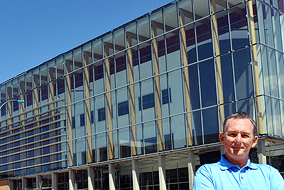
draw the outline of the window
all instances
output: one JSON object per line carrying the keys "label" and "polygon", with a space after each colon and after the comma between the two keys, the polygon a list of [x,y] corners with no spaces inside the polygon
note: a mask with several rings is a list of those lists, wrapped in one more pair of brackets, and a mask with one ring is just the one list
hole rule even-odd
{"label": "window", "polygon": [[[3,157],[5,158],[1,158],[1,164],[4,164],[8,162],[8,157]],[[3,171],[2,169],[1,171]]]}
{"label": "window", "polygon": [[72,120],[72,128],[75,128],[75,117],[73,115]]}
{"label": "window", "polygon": [[[155,106],[154,98],[154,94],[152,93],[147,95],[142,96],[142,107],[143,111],[145,109],[151,108]],[[141,99],[139,96],[139,110],[141,110]]]}
{"label": "window", "polygon": [[120,157],[122,158],[126,157],[130,157],[131,155],[131,147],[129,141],[128,143],[124,143],[120,144]]}
{"label": "window", "polygon": [[171,146],[171,141],[172,143],[171,138],[173,139],[173,133],[171,137],[171,134],[167,134],[165,135],[164,135],[165,149],[166,150],[171,150],[172,149]]}
{"label": "window", "polygon": [[92,149],[92,163],[96,162],[96,149]]}
{"label": "window", "polygon": [[34,151],[32,150],[33,151],[28,151],[27,154],[27,158],[31,158],[34,157]]}
{"label": "window", "polygon": [[13,147],[21,146],[20,145],[20,141],[15,142],[13,143]]}
{"label": "window", "polygon": [[30,143],[34,142],[34,137],[33,137],[26,139],[26,143]]}
{"label": "window", "polygon": [[41,128],[41,132],[45,132],[49,130],[49,126],[46,126]]}
{"label": "window", "polygon": [[101,108],[99,109],[98,110],[98,122],[103,121],[106,119],[105,114],[105,108]]}
{"label": "window", "polygon": [[128,101],[124,101],[126,102],[122,102],[118,104],[118,116],[120,116],[125,115],[129,113]]}
{"label": "window", "polygon": [[[142,107],[143,111],[145,109],[151,108],[155,106],[154,97],[154,93],[153,93],[146,95],[142,96]],[[172,99],[171,101],[171,90],[170,88],[168,89],[162,90],[162,104],[166,104],[171,103]],[[139,98],[139,110],[141,110],[141,98]]]}
{"label": "window", "polygon": [[73,165],[77,165],[77,157],[76,153],[73,153]]}
{"label": "window", "polygon": [[147,154],[155,152],[157,152],[157,141],[156,137],[151,137],[153,138],[149,138],[145,139],[145,153]]}
{"label": "window", "polygon": [[1,150],[5,150],[9,147],[7,145],[3,145],[0,149]]}
{"label": "window", "polygon": [[101,147],[103,148],[99,148],[100,160],[101,161],[106,161],[107,159],[107,148],[105,147]]}
{"label": "window", "polygon": [[18,163],[14,163],[14,169],[20,168],[21,166],[19,162]]}
{"label": "window", "polygon": [[7,138],[3,138],[2,140],[2,144],[9,142],[8,141],[8,139]]}
{"label": "window", "polygon": [[15,135],[13,138],[13,140],[17,140],[20,139],[20,135]]}
{"label": "window", "polygon": [[80,126],[85,126],[85,118],[84,114],[81,114],[80,117]]}
{"label": "window", "polygon": [[50,152],[50,147],[49,146],[47,147],[42,148],[42,153],[43,155],[51,153]]}
{"label": "window", "polygon": [[48,97],[48,89],[47,85],[45,85],[41,87],[41,98],[42,100],[46,100]]}
{"label": "window", "polygon": [[86,164],[86,158],[87,160],[86,155],[86,151],[84,151],[80,154],[82,154],[82,164]]}
{"label": "window", "polygon": [[162,104],[165,104],[173,102],[171,100],[171,89],[169,88],[170,89],[166,89],[162,91]]}
{"label": "window", "polygon": [[41,142],[41,146],[47,145],[50,144],[49,140],[46,140]]}
{"label": "window", "polygon": [[92,110],[91,113],[91,123],[94,123],[94,114],[93,116],[94,112]]}
{"label": "window", "polygon": [[18,103],[13,102],[13,111],[18,111],[19,109],[19,103],[17,102]]}
{"label": "window", "polygon": [[14,155],[13,161],[19,161],[20,159],[20,154],[15,154],[17,155]]}
{"label": "window", "polygon": [[42,140],[45,139],[49,138],[49,133],[44,133],[46,134],[41,135],[40,139]]}
{"label": "window", "polygon": [[42,163],[46,163],[50,162],[50,156],[44,156],[46,157],[42,157]]}
{"label": "window", "polygon": [[27,166],[30,166],[35,164],[35,162],[32,158],[32,160],[28,160],[27,162]]}
{"label": "window", "polygon": [[142,97],[142,100],[143,110],[146,109],[150,108],[155,106],[154,98],[154,94],[152,93],[153,94],[149,94]]}
{"label": "window", "polygon": [[27,132],[26,133],[26,137],[34,135],[34,130],[32,130]]}
{"label": "window", "polygon": [[20,132],[20,129],[15,129],[17,130],[13,130],[12,133],[14,134]]}

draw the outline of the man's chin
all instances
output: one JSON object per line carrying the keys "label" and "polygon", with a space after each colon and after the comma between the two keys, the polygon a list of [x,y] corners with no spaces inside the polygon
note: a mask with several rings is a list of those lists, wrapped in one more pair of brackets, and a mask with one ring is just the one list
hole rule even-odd
{"label": "man's chin", "polygon": [[237,149],[239,150],[235,149],[231,151],[231,154],[235,156],[241,156],[245,153],[240,149]]}

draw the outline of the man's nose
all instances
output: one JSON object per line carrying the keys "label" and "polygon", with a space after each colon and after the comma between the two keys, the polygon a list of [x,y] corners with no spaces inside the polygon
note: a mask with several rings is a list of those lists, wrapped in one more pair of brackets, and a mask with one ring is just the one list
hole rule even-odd
{"label": "man's nose", "polygon": [[236,143],[241,143],[242,142],[242,138],[240,134],[238,134],[235,139]]}

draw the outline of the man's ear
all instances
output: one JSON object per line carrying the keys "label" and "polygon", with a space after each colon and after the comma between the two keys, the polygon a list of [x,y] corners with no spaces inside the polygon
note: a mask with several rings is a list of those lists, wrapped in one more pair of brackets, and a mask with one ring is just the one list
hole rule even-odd
{"label": "man's ear", "polygon": [[258,136],[255,136],[253,140],[252,148],[253,147],[255,147],[258,141]]}
{"label": "man's ear", "polygon": [[224,144],[224,136],[225,136],[223,132],[220,132],[219,135],[219,139],[222,144]]}

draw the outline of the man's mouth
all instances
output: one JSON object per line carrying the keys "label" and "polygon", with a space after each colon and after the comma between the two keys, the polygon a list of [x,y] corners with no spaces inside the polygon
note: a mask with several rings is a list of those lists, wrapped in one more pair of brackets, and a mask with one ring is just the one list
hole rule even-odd
{"label": "man's mouth", "polygon": [[244,147],[231,147],[234,149],[242,149]]}

